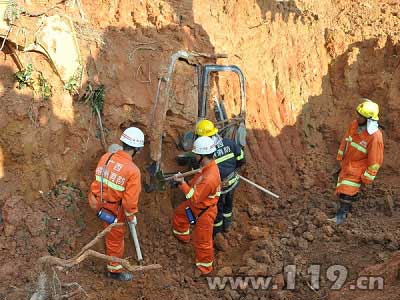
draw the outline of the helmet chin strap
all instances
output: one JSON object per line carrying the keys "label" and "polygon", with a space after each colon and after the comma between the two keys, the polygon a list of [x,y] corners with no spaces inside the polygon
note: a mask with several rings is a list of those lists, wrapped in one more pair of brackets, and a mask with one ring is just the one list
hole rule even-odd
{"label": "helmet chin strap", "polygon": [[140,148],[138,149],[139,148],[134,148],[134,149],[133,153],[131,157],[133,158],[135,156],[138,151],[139,153]]}
{"label": "helmet chin strap", "polygon": [[199,165],[201,165],[202,160],[203,162],[204,157],[202,154],[201,157],[198,161]]}

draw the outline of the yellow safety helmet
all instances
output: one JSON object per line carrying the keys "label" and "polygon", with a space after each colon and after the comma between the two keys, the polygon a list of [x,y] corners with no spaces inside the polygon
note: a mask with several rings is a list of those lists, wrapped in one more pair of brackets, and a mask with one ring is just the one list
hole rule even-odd
{"label": "yellow safety helmet", "polygon": [[211,121],[205,119],[200,121],[196,124],[196,129],[195,131],[196,135],[201,136],[205,136],[209,137],[214,135],[218,133],[218,130]]}
{"label": "yellow safety helmet", "polygon": [[374,102],[368,99],[363,99],[364,101],[360,104],[358,105],[356,109],[359,114],[368,119],[371,119],[377,121],[379,120],[379,105]]}

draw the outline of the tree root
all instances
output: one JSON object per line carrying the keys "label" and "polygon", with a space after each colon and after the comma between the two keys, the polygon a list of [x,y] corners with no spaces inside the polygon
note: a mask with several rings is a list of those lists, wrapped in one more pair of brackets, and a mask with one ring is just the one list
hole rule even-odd
{"label": "tree root", "polygon": [[[76,296],[81,293],[85,294],[86,298],[89,298],[85,290],[76,282],[65,284],[61,283],[54,268],[55,267],[70,268],[77,265],[86,259],[92,257],[111,262],[116,262],[122,265],[127,270],[131,272],[139,272],[160,269],[161,265],[157,264],[153,264],[145,266],[137,265],[132,265],[128,260],[106,255],[90,249],[95,244],[114,227],[124,225],[124,223],[114,223],[107,227],[92,240],[82,248],[78,254],[72,258],[68,259],[63,259],[52,256],[44,256],[38,259],[39,273],[35,293],[30,298],[30,300],[54,300],[69,299]],[[71,292],[67,289],[73,289]],[[66,288],[68,291],[64,291]]]}

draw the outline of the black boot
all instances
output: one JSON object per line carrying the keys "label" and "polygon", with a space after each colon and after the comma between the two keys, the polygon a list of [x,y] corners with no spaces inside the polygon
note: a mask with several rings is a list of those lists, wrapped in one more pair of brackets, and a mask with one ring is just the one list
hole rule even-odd
{"label": "black boot", "polygon": [[118,273],[112,272],[107,272],[107,277],[115,280],[124,281],[131,281],[133,279],[133,275],[129,272],[122,272]]}
{"label": "black boot", "polygon": [[339,225],[343,223],[347,217],[347,215],[351,207],[351,204],[347,203],[340,203],[340,208],[338,209],[334,218],[329,219],[327,220],[336,223],[336,225]]}
{"label": "black boot", "polygon": [[229,232],[231,228],[232,221],[231,218],[224,218],[223,225],[223,231],[225,232]]}

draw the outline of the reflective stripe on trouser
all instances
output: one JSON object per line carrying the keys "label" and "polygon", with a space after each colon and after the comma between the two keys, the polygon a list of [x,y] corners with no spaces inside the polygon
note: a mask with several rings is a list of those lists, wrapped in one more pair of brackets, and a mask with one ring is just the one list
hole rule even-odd
{"label": "reflective stripe on trouser", "polygon": [[190,240],[190,225],[187,218],[185,211],[185,207],[189,206],[189,200],[186,200],[186,201],[177,207],[174,212],[173,219],[173,225],[172,223],[173,230],[172,230],[175,236],[175,237],[184,242],[189,242]]}
{"label": "reflective stripe on trouser", "polygon": [[[112,256],[120,258],[123,258],[124,250],[125,225],[113,227],[109,233],[107,233],[105,237],[106,253],[108,256]],[[122,272],[124,267],[118,263],[114,262],[110,262],[107,266],[108,271],[113,272]],[[118,216],[118,220],[123,220],[123,209],[120,209]],[[105,229],[109,224],[104,222],[103,225]]]}
{"label": "reflective stripe on trouser", "polygon": [[360,179],[349,176],[339,176],[339,177],[336,188],[336,195],[343,194],[351,196],[352,196],[358,193],[361,185],[360,180]]}
{"label": "reflective stripe on trouser", "polygon": [[[217,206],[212,206],[205,211],[197,221],[193,228],[192,241],[195,253],[195,262],[196,266],[202,273],[207,274],[212,271],[213,253],[213,242],[212,237],[214,220],[217,213]],[[181,233],[189,231],[189,224],[185,212],[185,207],[190,206],[190,201],[187,200],[177,207],[174,212],[173,223],[173,230]],[[183,241],[189,241],[191,235],[184,235],[174,234],[177,238]],[[202,210],[191,207],[194,214],[198,215]]]}

